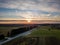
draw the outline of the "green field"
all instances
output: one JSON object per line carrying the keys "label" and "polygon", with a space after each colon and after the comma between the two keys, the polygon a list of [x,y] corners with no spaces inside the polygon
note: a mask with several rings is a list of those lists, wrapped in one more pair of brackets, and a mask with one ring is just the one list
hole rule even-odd
{"label": "green field", "polygon": [[[15,39],[3,45],[16,45],[14,44],[19,45],[60,45],[60,29],[52,28],[49,26],[38,26],[38,27],[32,30],[31,34],[30,34],[26,36],[21,38],[21,37]],[[8,33],[6,32],[13,30],[11,29],[21,28],[19,27],[0,27],[0,33],[3,33],[5,35]]]}
{"label": "green field", "polygon": [[58,29],[52,29],[51,27],[45,26],[41,26],[43,27],[39,27],[32,31],[33,32],[29,35],[27,36],[33,36],[31,37],[38,36],[36,37],[47,36],[55,36],[60,38],[60,30]]}
{"label": "green field", "polygon": [[[30,38],[34,37],[38,37],[39,38],[35,41],[39,40],[38,41],[37,43],[36,41],[37,45],[60,45],[60,29],[52,29],[51,27],[45,26],[41,26],[43,27],[39,27],[34,30],[33,30],[31,34],[25,37],[32,37]],[[35,45],[36,45],[36,44],[35,43]]]}

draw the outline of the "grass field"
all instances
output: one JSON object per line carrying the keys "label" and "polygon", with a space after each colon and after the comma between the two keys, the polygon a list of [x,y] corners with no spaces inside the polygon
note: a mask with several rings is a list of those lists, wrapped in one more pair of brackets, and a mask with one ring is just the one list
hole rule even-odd
{"label": "grass field", "polygon": [[44,26],[36,28],[33,32],[32,30],[32,33],[28,36],[38,36],[36,37],[45,36],[55,36],[60,38],[60,30],[58,29],[50,29],[52,28],[47,26]]}
{"label": "grass field", "polygon": [[6,37],[7,33],[8,31],[9,33],[12,29],[16,29],[20,27],[13,27],[9,26],[7,27],[3,26],[1,27],[0,25],[0,33],[4,34]]}
{"label": "grass field", "polygon": [[[37,43],[37,45],[60,45],[60,29],[52,29],[51,27],[48,27],[48,26],[42,26],[42,27],[39,27],[32,31],[32,33],[26,37],[31,37],[32,38],[32,37],[38,37],[38,42],[36,42]],[[36,40],[37,41],[37,40]],[[35,44],[36,45],[36,44]]]}
{"label": "grass field", "polygon": [[[16,38],[16,39],[9,42],[4,45],[16,45],[14,44],[19,45],[60,45],[60,29],[57,29],[53,28],[53,29],[49,26],[40,26],[38,27],[32,30],[34,31],[30,32],[32,33],[26,36],[27,37],[20,38],[22,37]],[[20,28],[18,27],[0,27],[0,33],[3,33],[5,36],[7,32],[12,30],[13,29]]]}

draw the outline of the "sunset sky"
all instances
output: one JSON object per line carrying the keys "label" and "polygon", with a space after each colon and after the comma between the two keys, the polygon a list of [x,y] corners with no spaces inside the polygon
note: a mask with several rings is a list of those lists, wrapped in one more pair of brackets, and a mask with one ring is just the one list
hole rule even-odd
{"label": "sunset sky", "polygon": [[[36,20],[36,21],[33,22],[36,22],[37,21],[38,22],[42,20],[54,20],[54,21],[57,21],[57,20],[60,21],[60,0],[0,0],[0,20],[27,20],[28,21],[28,20]],[[3,23],[7,23],[7,22],[3,22]],[[1,24],[2,22],[0,21]],[[37,20],[38,20],[38,21]]]}

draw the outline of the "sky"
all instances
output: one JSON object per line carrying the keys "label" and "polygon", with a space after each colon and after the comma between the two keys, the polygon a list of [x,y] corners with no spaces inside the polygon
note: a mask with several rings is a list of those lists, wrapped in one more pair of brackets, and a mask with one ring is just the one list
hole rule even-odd
{"label": "sky", "polygon": [[27,20],[25,19],[34,20],[56,20],[60,21],[60,0],[0,0],[0,20]]}

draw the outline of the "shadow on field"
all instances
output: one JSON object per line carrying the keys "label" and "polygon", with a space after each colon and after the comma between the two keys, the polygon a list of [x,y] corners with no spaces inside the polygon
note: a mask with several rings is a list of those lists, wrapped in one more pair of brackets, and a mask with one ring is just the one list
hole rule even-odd
{"label": "shadow on field", "polygon": [[46,37],[45,40],[45,44],[48,45],[60,45],[60,40],[58,38],[51,36],[53,37]]}
{"label": "shadow on field", "polygon": [[24,37],[22,40],[21,38],[18,44],[21,45],[60,45],[60,40],[57,38],[52,36],[50,37]]}
{"label": "shadow on field", "polygon": [[58,38],[51,36],[49,37],[21,37],[12,41],[5,44],[2,45],[60,45],[60,40]]}

